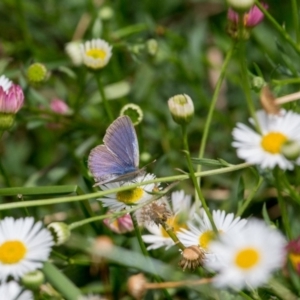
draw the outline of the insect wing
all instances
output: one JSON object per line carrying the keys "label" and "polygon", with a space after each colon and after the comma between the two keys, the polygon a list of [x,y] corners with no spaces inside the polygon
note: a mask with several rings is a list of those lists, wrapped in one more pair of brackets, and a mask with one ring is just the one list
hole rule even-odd
{"label": "insect wing", "polygon": [[97,184],[102,184],[110,181],[116,178],[120,175],[124,174],[124,169],[123,162],[113,153],[104,145],[99,145],[93,149],[90,153],[88,160],[88,167],[92,174]]}
{"label": "insect wing", "polygon": [[112,123],[107,130],[103,140],[105,145],[109,150],[115,154],[121,162],[123,169],[123,174],[136,171],[138,167],[139,161],[139,155],[138,142],[135,130],[133,124],[128,116],[121,116]]}

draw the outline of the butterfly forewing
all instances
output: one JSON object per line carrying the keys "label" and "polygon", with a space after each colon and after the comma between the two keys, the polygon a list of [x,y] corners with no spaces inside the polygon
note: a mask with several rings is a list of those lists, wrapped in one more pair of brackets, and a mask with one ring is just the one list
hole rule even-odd
{"label": "butterfly forewing", "polygon": [[103,184],[108,182],[123,181],[130,180],[141,174],[145,174],[144,170],[138,170],[139,156],[138,143],[137,138],[133,124],[128,116],[121,116],[111,124],[107,130],[103,140],[105,145],[100,145],[91,150],[88,160],[88,166],[96,182],[96,185]]}
{"label": "butterfly forewing", "polygon": [[120,117],[111,124],[107,130],[103,140],[106,147],[116,155],[123,163],[125,169],[125,173],[133,171],[137,169],[139,162],[138,142],[135,130],[133,125],[128,115]]}

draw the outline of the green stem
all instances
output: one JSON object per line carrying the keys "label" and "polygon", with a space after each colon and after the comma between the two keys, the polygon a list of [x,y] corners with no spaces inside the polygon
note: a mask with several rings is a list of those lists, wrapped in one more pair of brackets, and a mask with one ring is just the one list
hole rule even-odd
{"label": "green stem", "polygon": [[[213,115],[220,91],[225,75],[226,70],[229,62],[233,54],[236,45],[237,44],[233,43],[229,51],[228,51],[221,69],[219,78],[218,79],[210,105],[204,128],[200,146],[198,158],[203,158],[208,136],[209,130],[212,120]],[[198,165],[197,169],[197,173],[201,171],[201,165]],[[200,178],[199,180],[199,185],[200,183]]]}
{"label": "green stem", "polygon": [[185,250],[186,247],[182,244],[173,230],[173,228],[172,228],[165,223],[163,223],[161,224],[164,229],[168,234],[170,238],[174,241],[175,245],[179,247],[182,251]]}
{"label": "green stem", "polygon": [[299,19],[298,2],[298,0],[291,0],[292,4],[293,20],[294,25],[293,28],[294,29],[296,33],[297,43],[299,46],[300,42],[300,36]]}
{"label": "green stem", "polygon": [[195,174],[190,155],[188,143],[186,125],[182,125],[183,144],[187,160],[188,168],[190,173],[190,177],[192,180],[194,187],[196,190],[198,197],[201,202],[202,206],[206,213],[210,221],[212,227],[215,233],[218,233],[218,231],[215,224],[213,220],[213,218],[207,205],[204,197],[202,194],[200,187],[196,178]]}
{"label": "green stem", "polygon": [[50,262],[46,262],[44,263],[43,272],[47,280],[54,288],[60,292],[63,297],[67,300],[72,300],[77,299],[81,296],[81,292],[80,291],[63,273],[52,264]]}
{"label": "green stem", "polygon": [[270,21],[273,26],[281,35],[293,48],[299,55],[300,53],[300,46],[295,43],[288,33],[285,30],[272,16],[264,7],[260,2],[259,0],[255,0],[255,3],[258,8],[263,12],[266,18]]}
{"label": "green stem", "polygon": [[255,188],[251,190],[251,193],[249,194],[247,198],[244,202],[242,206],[238,209],[237,216],[241,216],[244,212],[251,202],[253,198],[257,192],[258,190],[261,186],[264,180],[263,177],[259,177],[259,179]]}
{"label": "green stem", "polygon": [[272,291],[283,300],[295,300],[299,299],[296,295],[292,293],[292,291],[288,289],[288,288],[278,281],[276,279],[272,278],[269,282],[268,284]]}
{"label": "green stem", "polygon": [[[63,203],[81,201],[94,198],[100,198],[106,195],[123,191],[131,189],[138,186],[146,185],[152,183],[172,182],[177,181],[185,180],[190,178],[190,175],[186,175],[168,176],[169,177],[158,178],[140,183],[134,184],[135,185],[124,186],[114,189],[92,193],[87,194],[78,196],[70,196],[54,198],[44,199],[39,199],[22,202],[6,203],[0,205],[0,211],[10,209],[24,207],[30,207],[48,205]],[[206,171],[194,173],[194,176],[199,177],[209,176],[231,172],[246,168],[252,166],[246,162],[241,164],[214,170]],[[12,188],[0,189],[0,196],[15,195],[19,194],[24,194],[27,188],[21,188],[15,187],[17,188]],[[40,188],[28,188],[38,191]],[[49,187],[49,190],[53,190],[53,187]]]}
{"label": "green stem", "polygon": [[245,52],[246,54],[245,47],[245,41],[241,40],[240,39],[239,47],[240,45],[239,54],[239,58],[241,70],[241,75],[243,91],[244,91],[248,108],[250,114],[254,122],[256,129],[259,133],[261,132],[259,123],[258,122],[255,111],[255,108],[252,100],[250,86],[248,78],[248,71],[245,56],[246,58]]}
{"label": "green stem", "polygon": [[110,107],[107,100],[105,93],[100,77],[99,72],[95,72],[95,76],[98,87],[105,110],[109,118],[110,122],[113,122],[114,118],[113,119],[113,115],[110,109]]}
{"label": "green stem", "polygon": [[[141,250],[145,257],[150,257],[143,240],[142,238],[140,229],[135,216],[131,211],[130,215],[134,226],[136,236],[138,240]],[[151,267],[153,271],[152,273],[155,280],[155,281],[160,282],[162,282],[161,281],[160,277],[156,274],[155,273],[154,267],[152,264]],[[166,299],[172,299],[169,294],[165,289],[163,289]]]}
{"label": "green stem", "polygon": [[284,200],[282,195],[281,180],[282,175],[280,170],[277,166],[273,172],[274,174],[276,185],[278,196],[278,202],[280,209],[282,217],[282,221],[285,232],[289,240],[291,240],[292,236],[291,231],[289,224],[289,219],[287,209],[287,204]]}
{"label": "green stem", "polygon": [[134,227],[135,233],[137,238],[142,252],[146,257],[150,255],[149,254],[143,241],[141,234],[140,229],[135,216],[134,213],[131,212],[130,214]]}

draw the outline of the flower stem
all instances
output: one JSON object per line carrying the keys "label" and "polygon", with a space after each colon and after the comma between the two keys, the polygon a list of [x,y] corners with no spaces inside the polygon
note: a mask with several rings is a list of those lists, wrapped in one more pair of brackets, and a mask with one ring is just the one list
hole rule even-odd
{"label": "flower stem", "polygon": [[169,226],[167,225],[169,224],[163,223],[161,224],[164,229],[168,234],[170,238],[174,241],[175,245],[179,247],[181,250],[185,250],[185,246],[182,244],[173,230],[173,228]]}
{"label": "flower stem", "polygon": [[110,122],[113,122],[114,118],[107,100],[105,93],[100,77],[99,72],[95,72],[95,76],[98,87],[98,89],[100,93],[101,97],[106,113],[109,118]]}
{"label": "flower stem", "polygon": [[261,130],[256,116],[255,109],[252,99],[251,94],[250,86],[248,78],[248,71],[245,58],[245,41],[241,40],[239,44],[239,58],[241,70],[241,77],[243,90],[245,94],[246,100],[248,107],[249,112],[254,122],[256,129],[261,134]]}
{"label": "flower stem", "polygon": [[[204,128],[202,137],[198,156],[199,158],[203,158],[206,145],[208,136],[209,129],[211,124],[213,115],[220,91],[225,75],[226,69],[235,49],[236,44],[234,42],[227,53],[227,54],[221,69],[219,78],[218,79],[210,105]],[[198,165],[197,169],[197,173],[201,171],[201,165]],[[199,184],[201,182],[199,177]]]}
{"label": "flower stem", "polygon": [[[135,216],[134,213],[130,213],[131,218],[134,226],[135,231],[141,250],[145,257],[149,257],[149,254],[143,241],[142,238],[141,234],[140,229]],[[153,276],[156,282],[161,282],[161,280],[159,276],[155,274],[154,266],[152,264],[151,268],[153,269]],[[163,289],[166,299],[172,299],[167,291],[168,290]]]}
{"label": "flower stem", "polygon": [[[255,0],[255,3],[258,8],[263,12],[266,18],[270,21],[273,26],[281,35],[293,48],[299,55],[300,53],[300,45],[297,45],[287,32],[285,31],[284,27],[281,26],[264,7],[260,2],[259,0]],[[295,30],[297,30],[299,31],[296,27]],[[299,32],[298,33],[299,35]]]}
{"label": "flower stem", "polygon": [[299,15],[298,4],[298,0],[291,0],[293,16],[293,22],[294,24],[293,29],[295,30],[297,39],[297,44],[300,45],[300,33],[299,22],[299,18],[298,13]]}
{"label": "flower stem", "polygon": [[[96,198],[100,198],[106,195],[113,193],[128,190],[140,186],[152,183],[171,182],[185,180],[191,177],[188,173],[183,175],[178,175],[159,178],[128,186],[124,186],[117,188],[109,190],[96,192],[77,196],[69,196],[54,198],[42,199],[30,200],[18,202],[0,204],[0,211],[10,209],[24,207],[31,207],[64,203],[81,201]],[[53,186],[51,187],[35,187],[21,188],[17,187],[11,188],[6,188],[0,189],[0,196],[15,196],[18,194],[25,194],[25,191],[32,190],[35,195],[44,194],[48,193],[43,193],[38,191],[46,188],[50,190],[64,188],[65,186]],[[212,170],[194,173],[196,177],[212,176],[213,175],[226,173],[246,168],[252,166],[248,163],[242,163],[242,164],[221,168],[216,170]],[[28,191],[26,194],[29,195]]]}
{"label": "flower stem", "polygon": [[191,178],[197,193],[198,197],[201,202],[202,206],[206,213],[210,221],[212,227],[215,233],[219,233],[214,222],[212,216],[204,198],[197,180],[195,174],[190,155],[188,143],[186,125],[182,125],[183,147],[184,146],[185,153],[187,160],[188,167],[190,174],[189,173],[190,177]]}
{"label": "flower stem", "polygon": [[256,186],[252,189],[250,194],[249,194],[247,198],[241,207],[239,208],[237,213],[236,216],[241,216],[249,205],[256,193],[261,186],[264,180],[263,177],[259,177],[259,179]]}
{"label": "flower stem", "polygon": [[292,238],[291,229],[290,230],[289,219],[287,209],[287,205],[283,198],[282,194],[281,179],[282,175],[280,170],[277,166],[275,170],[274,169],[274,174],[276,185],[277,190],[278,194],[278,202],[280,209],[282,217],[282,221],[284,229],[289,240]]}

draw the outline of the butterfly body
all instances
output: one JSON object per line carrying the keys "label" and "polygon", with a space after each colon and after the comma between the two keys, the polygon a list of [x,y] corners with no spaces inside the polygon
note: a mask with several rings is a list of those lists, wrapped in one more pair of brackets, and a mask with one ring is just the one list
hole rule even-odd
{"label": "butterfly body", "polygon": [[88,166],[96,182],[95,186],[110,182],[125,181],[133,179],[145,171],[138,168],[139,160],[139,155],[138,142],[135,130],[133,124],[128,116],[121,116],[114,121],[108,128],[103,140],[104,144],[98,146],[91,150],[88,160]]}

